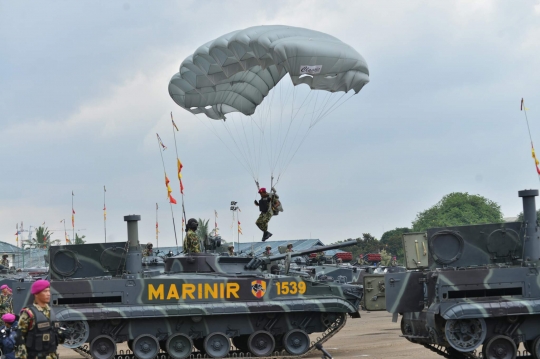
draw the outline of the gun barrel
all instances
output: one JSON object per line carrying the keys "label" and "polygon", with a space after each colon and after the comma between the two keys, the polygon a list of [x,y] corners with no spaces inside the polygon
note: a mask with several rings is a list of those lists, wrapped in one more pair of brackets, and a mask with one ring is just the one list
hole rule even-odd
{"label": "gun barrel", "polygon": [[359,238],[355,240],[351,240],[340,243],[318,247],[315,247],[305,250],[270,256],[265,258],[253,258],[245,267],[245,269],[255,269],[264,264],[268,264],[273,261],[284,259],[289,255],[292,257],[295,257],[307,255],[328,250],[337,249],[348,247],[355,245],[359,245],[361,241]]}

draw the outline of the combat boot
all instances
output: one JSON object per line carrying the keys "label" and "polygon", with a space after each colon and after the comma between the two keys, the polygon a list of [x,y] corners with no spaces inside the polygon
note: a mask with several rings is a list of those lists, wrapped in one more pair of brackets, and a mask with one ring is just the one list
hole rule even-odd
{"label": "combat boot", "polygon": [[262,241],[264,242],[265,241],[272,236],[272,233],[271,233],[267,231],[266,230],[263,234],[263,236]]}

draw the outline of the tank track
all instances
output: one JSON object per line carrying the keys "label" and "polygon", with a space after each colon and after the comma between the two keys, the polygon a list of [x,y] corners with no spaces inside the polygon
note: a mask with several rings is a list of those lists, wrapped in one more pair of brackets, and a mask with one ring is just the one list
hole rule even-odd
{"label": "tank track", "polygon": [[[246,358],[269,359],[278,359],[285,358],[289,359],[296,358],[303,358],[316,350],[316,344],[322,344],[326,342],[340,331],[345,326],[347,319],[347,314],[337,317],[336,320],[328,326],[327,330],[319,337],[317,337],[316,341],[312,341],[310,346],[306,353],[299,355],[292,355],[285,351],[275,352],[270,356],[262,357],[258,357],[252,356],[252,354],[248,352],[243,352],[236,350],[231,350],[225,358]],[[92,359],[89,349],[89,345],[86,344],[80,347],[72,349],[81,356],[88,359]],[[132,351],[128,350],[124,351],[120,349],[119,353],[114,356],[114,359],[136,359]],[[210,358],[205,354],[198,352],[194,352],[188,357],[189,359]],[[166,352],[161,351],[157,354],[156,359],[168,359],[169,357]]]}
{"label": "tank track", "polygon": [[[438,345],[430,344],[421,344],[426,348],[448,359],[483,359],[482,353],[476,353],[476,351],[465,353],[455,351],[453,352],[449,352],[446,347]],[[517,354],[516,359],[532,359],[533,357],[526,351],[520,351],[518,350]]]}

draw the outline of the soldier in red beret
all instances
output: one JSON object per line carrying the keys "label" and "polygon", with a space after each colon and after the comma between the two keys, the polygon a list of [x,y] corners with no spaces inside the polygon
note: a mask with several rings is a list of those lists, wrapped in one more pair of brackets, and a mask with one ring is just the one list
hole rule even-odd
{"label": "soldier in red beret", "polygon": [[34,304],[21,310],[19,322],[19,328],[22,344],[18,346],[16,357],[22,359],[35,359],[39,358],[52,359],[58,359],[58,355],[56,352],[57,346],[63,341],[58,332],[58,324],[51,319],[51,309],[49,305],[50,299],[50,283],[46,280],[38,280],[32,284],[31,292],[34,296]]}

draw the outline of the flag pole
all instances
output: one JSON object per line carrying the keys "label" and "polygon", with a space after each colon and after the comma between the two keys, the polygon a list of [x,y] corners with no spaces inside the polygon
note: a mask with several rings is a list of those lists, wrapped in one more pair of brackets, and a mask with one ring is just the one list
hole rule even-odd
{"label": "flag pole", "polygon": [[158,236],[159,232],[158,225],[158,203],[156,203],[156,248],[159,248],[159,243]]}
{"label": "flag pole", "polygon": [[72,190],[72,230],[73,240],[75,239],[74,228],[74,213],[75,215],[74,208],[74,193]]}
{"label": "flag pole", "polygon": [[539,181],[540,181],[540,170],[538,166],[538,160],[535,153],[532,137],[531,133],[528,119],[527,114],[527,109],[524,104],[524,100],[522,97],[521,102],[521,109],[524,113],[529,135],[530,141],[531,142],[532,154],[533,159],[534,159],[537,172]]}
{"label": "flag pole", "polygon": [[[182,180],[181,181],[182,176],[181,173],[182,165],[180,160],[179,159],[177,145],[175,130],[178,131],[178,129],[173,119],[172,110],[171,113],[171,119],[173,128],[172,129],[174,140],[176,156],[177,160],[178,172],[178,177],[180,184],[180,188],[182,203],[182,208],[183,222],[187,223],[187,220],[185,210],[184,194]],[[183,230],[183,225],[182,228]]]}
{"label": "flag pole", "polygon": [[104,215],[104,227],[105,243],[107,242],[106,229],[106,188],[104,184],[104,209],[103,207]]}
{"label": "flag pole", "polygon": [[[178,253],[178,244],[174,215],[172,205],[169,192],[168,193],[169,201],[172,219],[175,238],[175,242]],[[162,143],[158,134],[156,133],[158,141],[158,147],[160,154],[165,177],[167,179],[166,171],[161,147],[166,148]]]}

